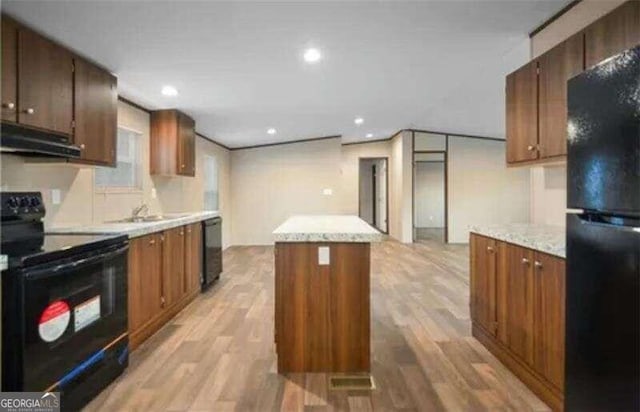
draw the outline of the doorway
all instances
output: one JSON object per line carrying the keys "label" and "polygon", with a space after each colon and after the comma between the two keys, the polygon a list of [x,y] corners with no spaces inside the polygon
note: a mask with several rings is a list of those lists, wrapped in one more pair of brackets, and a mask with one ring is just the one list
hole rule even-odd
{"label": "doorway", "polygon": [[446,210],[446,158],[444,152],[433,152],[429,153],[414,153],[414,217],[414,241],[433,241],[442,243],[446,242],[447,215]]}
{"label": "doorway", "polygon": [[388,158],[383,157],[379,158],[359,158],[359,217],[381,232],[388,234]]}

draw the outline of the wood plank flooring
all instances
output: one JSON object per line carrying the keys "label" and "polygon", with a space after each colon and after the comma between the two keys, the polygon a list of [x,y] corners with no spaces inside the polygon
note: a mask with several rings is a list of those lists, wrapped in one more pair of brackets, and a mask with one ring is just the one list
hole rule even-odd
{"label": "wood plank flooring", "polygon": [[174,319],[133,353],[127,371],[86,407],[90,411],[334,411],[418,411],[549,410],[546,406],[470,335],[468,269],[468,247],[425,241],[412,245],[403,245],[393,240],[372,245],[372,297],[372,373],[377,387],[374,391],[328,390],[328,376],[321,374],[292,374],[285,377],[276,374],[276,360],[273,342],[274,284],[272,247],[233,247],[224,252],[225,270],[219,283],[205,294],[201,295]]}

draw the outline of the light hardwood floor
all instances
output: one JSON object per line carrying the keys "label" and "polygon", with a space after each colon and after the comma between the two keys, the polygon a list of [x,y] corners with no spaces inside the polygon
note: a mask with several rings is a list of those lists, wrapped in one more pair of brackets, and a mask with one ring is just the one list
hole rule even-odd
{"label": "light hardwood floor", "polygon": [[468,303],[468,247],[427,241],[409,246],[392,241],[372,245],[372,374],[378,387],[373,392],[328,390],[326,374],[316,374],[281,376],[277,374],[273,340],[273,247],[233,247],[224,252],[225,271],[220,282],[210,291],[200,296],[173,320],[132,354],[128,371],[88,405],[87,410],[104,411],[134,410],[145,411],[192,411],[347,410],[356,411],[379,410],[461,411],[476,410],[549,410],[546,406],[471,336]]}

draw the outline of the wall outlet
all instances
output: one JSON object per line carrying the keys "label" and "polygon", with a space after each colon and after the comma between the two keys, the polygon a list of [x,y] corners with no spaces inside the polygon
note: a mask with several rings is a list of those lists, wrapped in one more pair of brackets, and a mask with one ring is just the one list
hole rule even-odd
{"label": "wall outlet", "polygon": [[329,247],[324,246],[320,246],[319,248],[318,246],[318,264],[321,265],[329,265],[330,263],[330,251]]}
{"label": "wall outlet", "polygon": [[152,199],[156,199],[157,197],[157,193],[156,188],[152,188],[151,191],[151,197]]}
{"label": "wall outlet", "polygon": [[59,205],[61,202],[61,190],[57,189],[52,189],[51,192],[51,200],[53,205]]}
{"label": "wall outlet", "polygon": [[332,194],[333,193],[331,188],[327,188],[323,189],[323,195],[327,196],[331,196]]}

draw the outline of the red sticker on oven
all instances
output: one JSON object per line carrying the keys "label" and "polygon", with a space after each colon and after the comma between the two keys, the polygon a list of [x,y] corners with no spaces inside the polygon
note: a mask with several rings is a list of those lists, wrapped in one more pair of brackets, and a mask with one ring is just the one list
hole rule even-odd
{"label": "red sticker on oven", "polygon": [[42,339],[47,342],[53,342],[62,336],[69,325],[70,317],[70,307],[63,301],[61,300],[50,303],[41,314],[39,322],[39,334]]}

